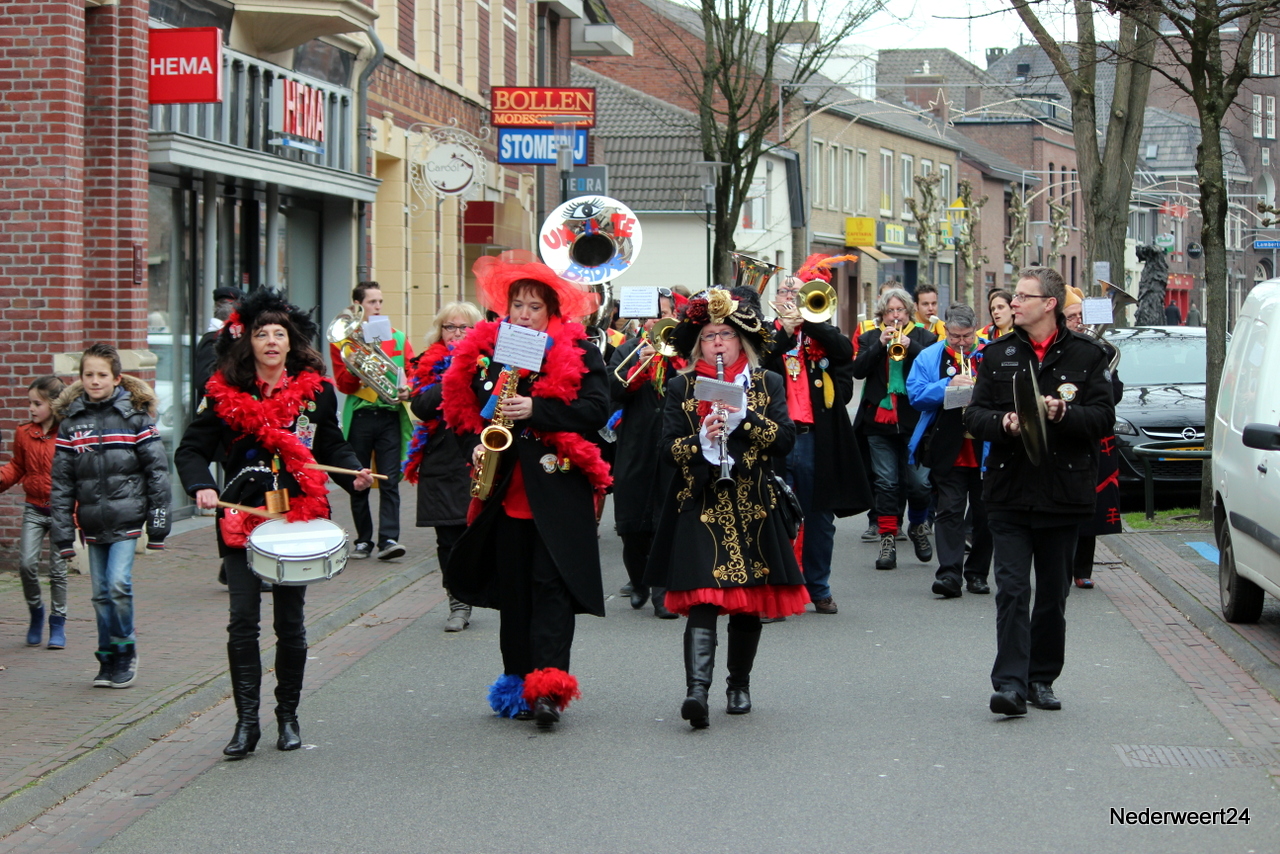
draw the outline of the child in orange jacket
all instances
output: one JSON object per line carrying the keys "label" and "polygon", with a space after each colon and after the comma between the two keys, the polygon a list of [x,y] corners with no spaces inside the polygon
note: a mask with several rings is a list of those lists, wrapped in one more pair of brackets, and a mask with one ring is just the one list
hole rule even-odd
{"label": "child in orange jacket", "polygon": [[[24,593],[32,615],[26,643],[34,647],[41,643],[45,610],[42,600],[38,572],[43,543],[51,529],[51,472],[58,427],[51,405],[63,390],[63,382],[51,375],[34,380],[29,387],[30,422],[16,428],[12,459],[0,469],[0,493],[21,481],[26,495],[20,539],[20,572]],[[49,649],[64,649],[67,593],[67,564],[56,548],[50,548],[50,576]]]}

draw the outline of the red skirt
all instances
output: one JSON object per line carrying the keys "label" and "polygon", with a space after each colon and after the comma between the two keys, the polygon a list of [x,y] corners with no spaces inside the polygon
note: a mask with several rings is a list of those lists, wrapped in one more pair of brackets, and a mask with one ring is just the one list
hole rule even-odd
{"label": "red skirt", "polygon": [[720,614],[754,614],[764,617],[774,618],[802,614],[811,598],[805,585],[778,585],[763,584],[747,587],[719,588],[701,588],[683,591],[670,590],[665,593],[664,607],[679,614],[687,616],[691,607],[702,605],[716,605]]}

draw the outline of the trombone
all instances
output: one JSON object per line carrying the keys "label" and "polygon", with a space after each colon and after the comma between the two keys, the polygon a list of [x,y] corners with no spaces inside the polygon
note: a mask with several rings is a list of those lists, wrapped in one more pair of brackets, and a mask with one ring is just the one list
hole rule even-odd
{"label": "trombone", "polygon": [[[644,338],[648,341],[653,349],[652,353],[640,364],[638,369],[642,371],[656,358],[660,356],[670,358],[676,356],[678,352],[673,339],[673,334],[678,322],[672,318],[662,318],[656,322],[652,328],[644,334]],[[638,345],[619,363],[614,372],[615,377],[624,387],[627,383],[627,378],[623,371],[628,361],[638,353],[642,346]]]}
{"label": "trombone", "polygon": [[834,314],[838,300],[836,291],[831,285],[820,280],[814,280],[803,285],[797,295],[795,304],[778,301],[769,303],[777,313],[779,320],[791,319],[815,323],[824,323],[829,321]]}

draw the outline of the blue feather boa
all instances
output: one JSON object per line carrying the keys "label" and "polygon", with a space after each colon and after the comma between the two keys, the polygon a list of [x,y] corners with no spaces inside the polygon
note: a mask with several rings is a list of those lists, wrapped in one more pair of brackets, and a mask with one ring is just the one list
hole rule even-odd
{"label": "blue feather boa", "polygon": [[503,674],[489,688],[488,697],[489,703],[495,714],[502,717],[513,718],[521,712],[527,712],[529,708],[523,696],[524,679],[518,675]]}

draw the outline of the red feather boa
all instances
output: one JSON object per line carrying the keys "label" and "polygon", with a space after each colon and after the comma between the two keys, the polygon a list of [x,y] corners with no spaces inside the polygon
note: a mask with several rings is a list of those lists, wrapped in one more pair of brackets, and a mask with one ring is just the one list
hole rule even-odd
{"label": "red feather boa", "polygon": [[[500,324],[499,320],[479,323],[454,349],[452,364],[444,375],[442,408],[446,424],[458,433],[478,434],[488,423],[480,416],[481,407],[471,386],[476,372],[481,369],[481,360],[492,356]],[[531,397],[556,400],[568,404],[576,399],[587,369],[576,342],[587,337],[581,324],[565,321],[556,332],[553,345],[545,355],[542,371],[533,382],[530,391]],[[612,483],[609,467],[603,460],[598,446],[577,433],[556,431],[535,431],[536,438],[585,473],[595,492],[604,493]]]}
{"label": "red feather boa", "polygon": [[215,414],[235,431],[255,437],[265,450],[279,457],[284,468],[297,482],[302,496],[290,496],[290,509],[286,516],[288,521],[305,521],[329,516],[327,477],[325,473],[305,467],[316,461],[310,449],[290,430],[307,403],[315,398],[329,379],[307,369],[295,376],[287,376],[274,394],[262,400],[227,383],[221,371],[215,372],[206,384],[207,396],[212,399]]}
{"label": "red feather boa", "polygon": [[[420,394],[423,390],[440,382],[451,348],[442,341],[437,341],[419,357],[414,374],[411,379],[411,388],[414,395]],[[403,477],[410,484],[418,484],[420,466],[429,439],[439,428],[442,418],[435,418],[428,422],[422,421],[416,425],[407,456],[402,468]]]}
{"label": "red feather boa", "polygon": [[559,668],[543,668],[534,670],[525,677],[523,697],[530,707],[540,698],[549,698],[560,711],[566,709],[571,701],[582,697],[577,678]]}

